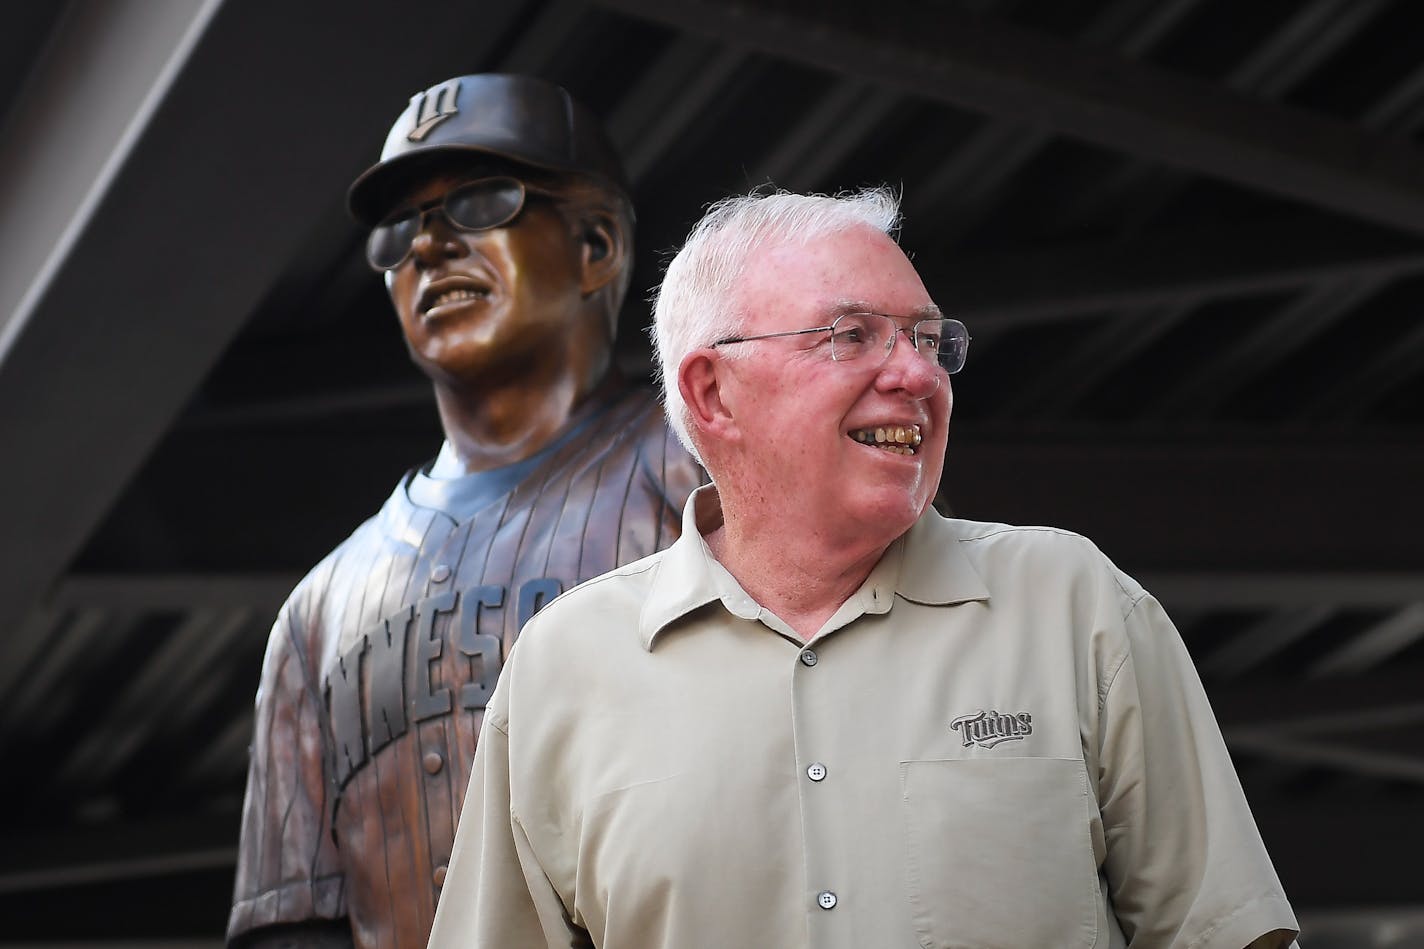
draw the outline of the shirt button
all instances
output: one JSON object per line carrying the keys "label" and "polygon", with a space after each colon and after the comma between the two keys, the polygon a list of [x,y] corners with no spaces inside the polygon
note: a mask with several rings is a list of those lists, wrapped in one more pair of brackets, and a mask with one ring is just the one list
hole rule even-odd
{"label": "shirt button", "polygon": [[838,904],[838,898],[834,892],[827,890],[823,890],[817,896],[817,905],[824,910],[831,910]]}
{"label": "shirt button", "polygon": [[425,754],[422,760],[423,766],[427,773],[433,775],[438,773],[441,769],[443,765],[443,758],[438,752],[432,751]]}
{"label": "shirt button", "polygon": [[827,768],[822,764],[818,762],[810,764],[806,771],[808,778],[814,782],[821,782],[827,775]]}
{"label": "shirt button", "polygon": [[800,655],[800,659],[803,664],[809,667],[816,665],[818,661],[818,655],[814,650],[806,649]]}
{"label": "shirt button", "polygon": [[[432,877],[435,887],[443,887],[443,883],[446,877],[447,869],[447,865],[441,865],[435,868]],[[834,903],[834,897],[832,894],[832,899]]]}
{"label": "shirt button", "polygon": [[451,573],[451,568],[446,564],[441,563],[435,566],[432,571],[431,576],[431,581],[435,583],[442,583],[450,577]]}

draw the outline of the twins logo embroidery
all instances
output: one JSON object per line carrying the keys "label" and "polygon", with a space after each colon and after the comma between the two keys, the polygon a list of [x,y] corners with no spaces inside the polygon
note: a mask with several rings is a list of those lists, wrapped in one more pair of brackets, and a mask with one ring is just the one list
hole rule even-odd
{"label": "twins logo embroidery", "polygon": [[1001,713],[994,710],[982,711],[958,717],[949,724],[950,729],[961,732],[964,747],[975,745],[988,749],[1007,741],[1021,740],[1032,733],[1032,716],[1029,712]]}
{"label": "twins logo embroidery", "polygon": [[414,126],[406,137],[409,142],[420,142],[438,125],[458,113],[457,99],[460,87],[459,81],[456,77],[436,85],[427,90],[412,97]]}

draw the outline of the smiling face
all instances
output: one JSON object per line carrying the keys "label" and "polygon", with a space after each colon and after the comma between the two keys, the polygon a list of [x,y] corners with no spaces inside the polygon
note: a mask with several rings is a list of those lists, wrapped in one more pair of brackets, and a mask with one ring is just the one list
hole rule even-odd
{"label": "smiling face", "polygon": [[[714,447],[728,465],[727,478],[714,474],[722,493],[758,506],[781,527],[836,537],[887,544],[909,528],[931,503],[942,471],[952,399],[948,377],[938,365],[917,354],[903,334],[884,363],[865,365],[832,361],[827,334],[820,333],[733,344],[739,351],[723,361],[726,380],[719,393],[737,419],[732,438]],[[905,315],[904,328],[933,304],[911,262],[888,235],[860,225],[799,245],[784,243],[761,249],[750,258],[732,304],[748,316],[744,336],[826,325],[848,307]]]}
{"label": "smiling face", "polygon": [[[601,350],[593,356],[603,358],[611,347],[599,314],[589,312],[582,285],[584,245],[559,209],[546,197],[530,192],[522,211],[507,226],[474,232],[455,228],[439,210],[427,213],[406,259],[387,275],[387,286],[414,361],[434,380],[453,384],[483,382],[556,370],[559,363],[576,354],[586,360],[589,347]],[[481,175],[444,173],[432,177],[409,191],[399,206],[417,206],[440,199],[450,189]]]}

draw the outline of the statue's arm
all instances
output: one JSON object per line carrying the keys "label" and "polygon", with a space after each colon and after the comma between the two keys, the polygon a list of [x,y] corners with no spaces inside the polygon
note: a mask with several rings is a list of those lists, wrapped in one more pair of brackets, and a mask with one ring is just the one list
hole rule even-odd
{"label": "statue's arm", "polygon": [[325,706],[313,653],[315,640],[310,634],[313,617],[305,613],[302,587],[280,612],[269,639],[257,695],[233,903],[226,935],[231,946],[248,945],[243,940],[261,938],[289,939],[285,932],[308,934],[316,940],[344,930],[347,943],[277,941],[273,945],[350,945],[341,868],[331,832],[330,785],[324,726]]}

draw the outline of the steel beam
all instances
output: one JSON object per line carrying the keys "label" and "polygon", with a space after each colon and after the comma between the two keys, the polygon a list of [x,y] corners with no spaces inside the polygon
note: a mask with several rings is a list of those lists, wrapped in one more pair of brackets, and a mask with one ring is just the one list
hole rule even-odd
{"label": "steel beam", "polygon": [[813,3],[809,0],[690,0],[674,4],[658,0],[598,0],[611,9],[841,75],[854,75],[926,98],[1044,128],[1100,145],[1359,217],[1424,232],[1424,150],[1405,139],[1365,131],[1329,118],[1267,103],[1180,74],[936,4],[891,0],[870,6]]}

